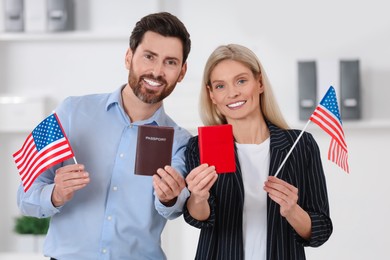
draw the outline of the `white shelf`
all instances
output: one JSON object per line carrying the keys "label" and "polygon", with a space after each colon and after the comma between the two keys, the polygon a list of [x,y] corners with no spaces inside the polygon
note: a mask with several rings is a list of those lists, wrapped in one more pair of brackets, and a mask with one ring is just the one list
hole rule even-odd
{"label": "white shelf", "polygon": [[0,42],[13,42],[36,41],[82,41],[89,40],[98,41],[102,40],[107,41],[121,41],[125,40],[129,38],[130,32],[126,33],[120,32],[100,32],[78,31],[68,31],[70,32],[36,33],[30,33],[24,32],[16,33],[0,33]]}

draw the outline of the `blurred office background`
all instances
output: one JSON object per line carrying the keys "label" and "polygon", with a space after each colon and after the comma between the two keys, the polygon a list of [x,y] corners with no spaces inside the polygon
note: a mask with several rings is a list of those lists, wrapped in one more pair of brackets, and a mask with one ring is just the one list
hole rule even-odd
{"label": "blurred office background", "polygon": [[[112,91],[127,81],[127,71],[124,65],[124,57],[128,44],[128,38],[135,23],[146,14],[159,11],[170,11],[184,22],[190,32],[193,44],[189,58],[187,76],[165,103],[166,109],[177,122],[195,134],[201,122],[198,116],[198,93],[204,64],[211,51],[220,44],[239,43],[251,48],[260,58],[270,79],[283,113],[292,127],[301,129],[307,121],[299,119],[298,61],[332,61],[359,60],[359,98],[360,113],[358,118],[344,120],[344,129],[349,150],[350,175],[345,173],[326,158],[330,137],[312,123],[308,129],[315,137],[321,149],[327,180],[334,232],[329,241],[321,247],[306,249],[308,259],[341,259],[345,260],[388,259],[387,236],[390,232],[390,205],[387,200],[390,175],[386,162],[390,143],[390,110],[387,106],[390,95],[390,20],[386,0],[360,1],[344,0],[315,1],[303,0],[287,1],[241,0],[203,0],[191,1],[169,0],[112,0],[74,0],[73,26],[64,31],[30,29],[19,32],[10,32],[5,29],[5,0],[0,3],[0,259],[6,259],[16,252],[32,259],[35,250],[13,231],[15,220],[20,214],[16,205],[16,192],[20,179],[12,158],[12,153],[19,149],[28,133],[67,96]],[[173,260],[193,259],[197,243],[198,231],[187,224],[180,218],[168,223],[162,238],[162,243],[168,258]],[[324,69],[334,70],[329,66]]]}

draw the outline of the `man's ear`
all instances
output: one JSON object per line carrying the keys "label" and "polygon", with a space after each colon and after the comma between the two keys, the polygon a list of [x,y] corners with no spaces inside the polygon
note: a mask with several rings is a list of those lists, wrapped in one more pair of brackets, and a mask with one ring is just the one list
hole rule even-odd
{"label": "man's ear", "polygon": [[125,59],[125,65],[128,70],[130,70],[130,68],[132,57],[133,54],[131,49],[129,47],[126,52]]}
{"label": "man's ear", "polygon": [[177,82],[181,82],[183,79],[186,73],[187,69],[187,63],[188,62],[184,63],[181,69]]}

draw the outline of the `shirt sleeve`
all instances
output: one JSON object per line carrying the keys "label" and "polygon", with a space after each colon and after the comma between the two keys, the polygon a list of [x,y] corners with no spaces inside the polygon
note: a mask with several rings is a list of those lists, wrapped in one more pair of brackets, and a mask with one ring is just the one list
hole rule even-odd
{"label": "shirt sleeve", "polygon": [[155,207],[159,214],[167,219],[173,219],[178,217],[182,214],[185,203],[190,194],[187,188],[184,188],[181,192],[177,198],[176,202],[173,206],[169,207],[167,207],[161,203],[157,196],[155,194]]}
{"label": "shirt sleeve", "polygon": [[[174,150],[172,161],[172,167],[176,169],[183,176],[185,176],[185,160],[184,156],[186,148],[187,143],[191,135],[185,130],[180,128],[175,128],[175,140],[173,146],[173,152]],[[173,219],[178,217],[182,214],[185,203],[190,194],[188,189],[184,188],[181,192],[177,198],[176,202],[173,206],[169,207],[162,204],[154,192],[155,198],[155,207],[160,215],[167,219]]]}
{"label": "shirt sleeve", "polygon": [[302,238],[301,241],[305,246],[318,247],[327,241],[332,233],[333,229],[332,220],[331,222],[329,207],[328,195],[325,176],[322,165],[319,147],[311,134],[305,134],[306,146],[305,160],[307,164],[306,167],[307,172],[303,175],[305,176],[304,187],[301,187],[307,194],[304,204],[305,209],[310,216],[312,224],[312,229],[310,241],[304,241]]}
{"label": "shirt sleeve", "polygon": [[209,198],[208,201],[210,208],[210,215],[207,220],[201,221],[196,219],[191,216],[187,207],[184,208],[183,217],[184,215],[184,220],[190,225],[196,228],[202,229],[203,228],[208,228],[213,226],[215,222],[216,217],[215,210],[216,207],[215,198],[211,193]]}
{"label": "shirt sleeve", "polygon": [[[187,223],[199,229],[208,227],[213,226],[216,217],[215,212],[216,205],[215,200],[215,196],[210,191],[210,196],[208,201],[210,208],[210,214],[209,218],[203,221],[200,221],[192,217],[188,209],[186,203],[183,212],[184,219]],[[187,172],[189,173],[192,169],[196,167],[200,164],[198,144],[198,137],[194,137],[189,140],[185,153],[186,163]]]}
{"label": "shirt sleeve", "polygon": [[18,206],[23,215],[25,215],[39,218],[43,218],[50,217],[59,212],[59,208],[54,207],[51,200],[51,195],[54,187],[54,183],[47,182],[43,181],[48,179],[44,176],[51,174],[47,171],[37,178],[34,183],[27,192],[25,192],[22,185],[19,186],[17,193],[17,200]]}

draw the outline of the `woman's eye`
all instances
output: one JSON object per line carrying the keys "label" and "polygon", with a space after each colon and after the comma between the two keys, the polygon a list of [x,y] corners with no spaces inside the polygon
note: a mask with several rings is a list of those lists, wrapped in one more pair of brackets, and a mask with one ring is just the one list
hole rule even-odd
{"label": "woman's eye", "polygon": [[245,79],[241,79],[237,81],[237,84],[240,85],[244,84],[246,81]]}
{"label": "woman's eye", "polygon": [[223,89],[224,87],[224,85],[220,84],[216,85],[213,87],[216,89]]}

